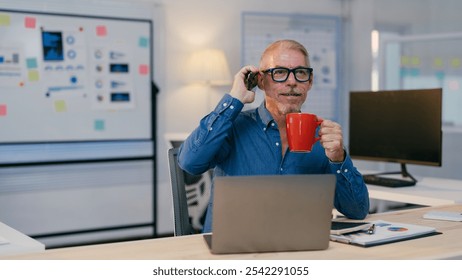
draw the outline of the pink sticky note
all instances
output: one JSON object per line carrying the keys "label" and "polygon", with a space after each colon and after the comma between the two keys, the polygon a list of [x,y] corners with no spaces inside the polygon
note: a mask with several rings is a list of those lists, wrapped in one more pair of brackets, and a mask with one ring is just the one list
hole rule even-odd
{"label": "pink sticky note", "polygon": [[106,26],[102,25],[100,25],[96,27],[96,30],[97,36],[101,36],[102,37],[107,35],[107,31]]}
{"label": "pink sticky note", "polygon": [[30,28],[34,29],[36,26],[36,18],[32,17],[25,17],[25,26],[26,28]]}
{"label": "pink sticky note", "polygon": [[0,116],[6,116],[7,114],[7,105],[5,104],[0,104]]}
{"label": "pink sticky note", "polygon": [[145,64],[141,64],[140,66],[139,64],[139,74],[144,75],[148,74],[149,70],[149,66]]}

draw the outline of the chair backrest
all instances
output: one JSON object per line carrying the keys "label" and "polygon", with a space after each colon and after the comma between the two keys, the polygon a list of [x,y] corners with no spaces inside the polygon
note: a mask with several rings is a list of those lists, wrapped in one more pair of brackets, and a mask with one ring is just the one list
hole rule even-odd
{"label": "chair backrest", "polygon": [[184,172],[179,166],[177,157],[179,148],[172,148],[168,150],[170,176],[172,192],[173,203],[174,221],[174,236],[188,235],[193,233],[193,229],[190,222],[188,206],[185,184],[185,177]]}

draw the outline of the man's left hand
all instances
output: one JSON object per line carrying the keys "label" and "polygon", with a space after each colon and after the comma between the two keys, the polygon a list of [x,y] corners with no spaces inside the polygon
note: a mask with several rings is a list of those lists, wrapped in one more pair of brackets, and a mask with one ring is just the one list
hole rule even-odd
{"label": "man's left hand", "polygon": [[343,162],[345,158],[345,153],[343,145],[343,137],[342,130],[341,126],[337,123],[329,120],[323,120],[320,126],[319,135],[321,139],[320,140],[321,144],[325,150],[326,156],[333,162]]}

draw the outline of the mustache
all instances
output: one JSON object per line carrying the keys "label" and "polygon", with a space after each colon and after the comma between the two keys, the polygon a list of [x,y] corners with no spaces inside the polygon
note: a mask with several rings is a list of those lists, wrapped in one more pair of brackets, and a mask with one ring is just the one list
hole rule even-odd
{"label": "mustache", "polygon": [[280,95],[287,96],[300,96],[303,94],[294,90],[291,90],[291,91],[283,93],[280,93]]}

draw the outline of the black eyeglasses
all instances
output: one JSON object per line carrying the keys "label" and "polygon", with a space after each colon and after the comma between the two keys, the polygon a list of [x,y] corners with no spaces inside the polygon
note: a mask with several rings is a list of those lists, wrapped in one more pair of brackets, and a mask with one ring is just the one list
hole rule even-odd
{"label": "black eyeglasses", "polygon": [[313,71],[313,68],[303,67],[299,67],[291,69],[283,67],[277,67],[273,68],[270,68],[261,72],[266,73],[271,73],[271,76],[274,82],[285,82],[288,78],[291,72],[292,74],[293,72],[295,79],[299,82],[308,82]]}

